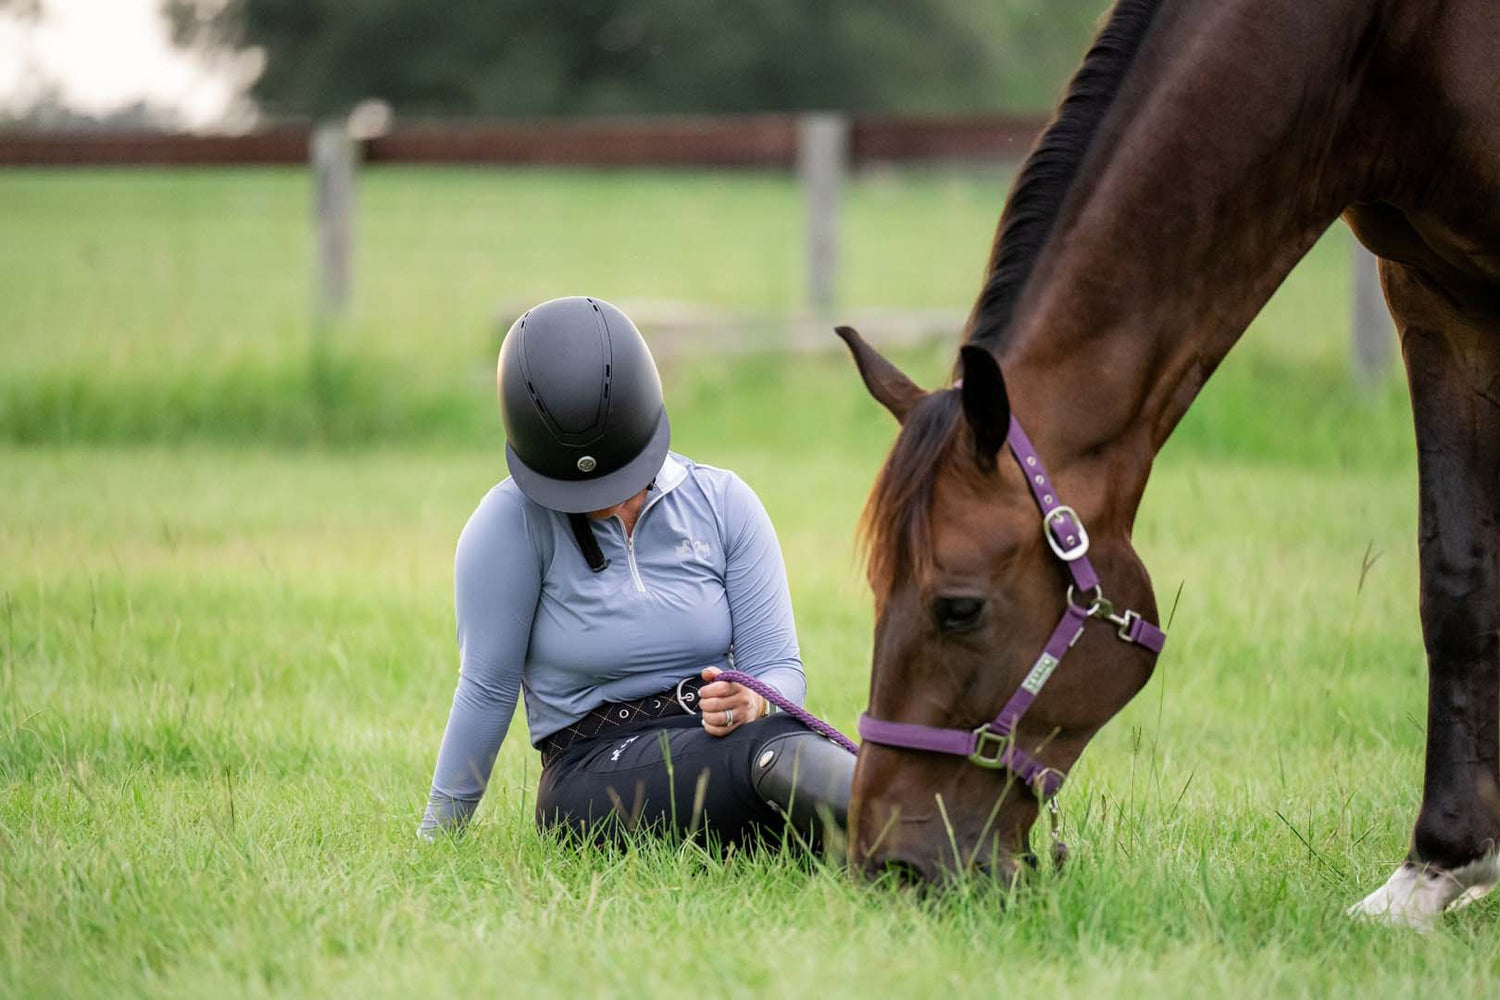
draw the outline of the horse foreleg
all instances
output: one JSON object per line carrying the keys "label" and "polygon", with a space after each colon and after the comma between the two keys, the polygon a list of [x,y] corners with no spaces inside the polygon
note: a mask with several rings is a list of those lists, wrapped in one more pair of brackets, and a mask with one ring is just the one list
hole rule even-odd
{"label": "horse foreleg", "polygon": [[1500,712],[1500,476],[1500,337],[1461,318],[1451,301],[1410,268],[1383,261],[1382,275],[1399,328],[1411,392],[1419,458],[1421,618],[1430,670],[1423,797],[1407,860],[1385,885],[1351,908],[1351,912],[1426,930],[1442,911],[1487,893],[1500,875],[1497,854],[1500,838],[1500,744],[1496,725]]}

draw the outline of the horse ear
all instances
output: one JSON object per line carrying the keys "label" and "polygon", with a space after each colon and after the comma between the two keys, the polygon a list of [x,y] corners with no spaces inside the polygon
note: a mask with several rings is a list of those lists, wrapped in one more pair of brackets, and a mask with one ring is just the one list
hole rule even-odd
{"label": "horse ear", "polygon": [[835,331],[850,349],[860,374],[870,394],[900,422],[904,422],[906,415],[927,393],[866,342],[854,328],[840,325]]}
{"label": "horse ear", "polygon": [[1007,438],[1011,420],[1010,406],[1002,374],[997,360],[989,350],[975,345],[966,345],[961,348],[962,402],[964,414],[974,436],[977,458],[982,466],[991,467]]}

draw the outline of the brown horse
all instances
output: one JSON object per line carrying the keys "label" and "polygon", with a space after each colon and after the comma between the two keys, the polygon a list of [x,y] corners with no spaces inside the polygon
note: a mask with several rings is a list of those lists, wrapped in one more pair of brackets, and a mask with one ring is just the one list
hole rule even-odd
{"label": "brown horse", "polygon": [[[1156,620],[1151,582],[1131,543],[1132,526],[1154,457],[1216,366],[1293,266],[1341,214],[1377,256],[1408,369],[1420,467],[1421,609],[1430,675],[1424,792],[1407,864],[1353,910],[1423,926],[1448,905],[1495,883],[1500,829],[1500,335],[1500,10],[1489,0],[1119,0],[1052,123],[1025,164],[1003,214],[982,292],[971,315],[954,387],[926,393],[844,328],[868,389],[903,425],[870,497],[865,523],[877,612],[869,716],[896,724],[965,729],[983,725],[1021,684],[1064,606],[1068,577],[1039,530],[1038,510],[1014,461],[1001,460],[1011,416],[1024,424],[1057,486],[1092,534],[1090,558],[1109,597]],[[1039,811],[1038,795],[1010,774],[947,755],[865,741],[855,774],[853,859],[868,871],[899,867],[936,881],[955,864],[955,841],[969,863],[1013,873]],[[1112,629],[1092,622],[1012,738],[1048,768],[1065,774],[1094,734],[1147,682],[1155,661],[1149,649],[1116,641]]]}

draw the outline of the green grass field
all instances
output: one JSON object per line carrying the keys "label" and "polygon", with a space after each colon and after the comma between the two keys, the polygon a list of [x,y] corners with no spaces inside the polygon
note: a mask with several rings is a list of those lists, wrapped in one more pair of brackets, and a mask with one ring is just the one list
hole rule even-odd
{"label": "green grass field", "polygon": [[[1158,464],[1137,532],[1164,606],[1182,586],[1170,645],[1151,684],[1091,747],[1061,800],[1074,863],[1013,897],[972,884],[935,899],[865,888],[808,859],[647,844],[625,853],[575,852],[539,838],[530,819],[537,764],[517,720],[472,833],[457,842],[421,845],[413,837],[456,675],[450,590],[451,548],[465,517],[503,469],[489,381],[500,304],[572,292],[785,309],[799,301],[799,200],[790,181],[765,175],[371,171],[361,191],[359,287],[353,316],[311,368],[305,178],[294,172],[0,173],[0,938],[0,995],[971,996],[1484,996],[1500,994],[1495,902],[1468,908],[1425,937],[1348,923],[1341,909],[1380,882],[1403,855],[1420,788],[1426,683],[1416,614],[1415,477],[1410,428],[1399,378],[1364,396],[1344,376],[1348,235],[1335,231],[1300,268],[1211,385]],[[852,547],[852,525],[893,429],[839,355],[668,361],[663,370],[680,451],[742,472],[771,509],[787,557],[814,709],[849,731],[867,687],[870,605]],[[849,305],[964,306],[972,293],[1004,185],[997,173],[934,172],[860,178],[849,195]],[[931,381],[945,370],[952,344],[905,352],[902,361]]]}

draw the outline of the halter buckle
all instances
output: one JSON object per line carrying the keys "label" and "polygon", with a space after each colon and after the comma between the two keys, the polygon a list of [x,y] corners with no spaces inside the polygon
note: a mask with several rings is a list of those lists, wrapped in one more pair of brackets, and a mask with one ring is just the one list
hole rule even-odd
{"label": "halter buckle", "polygon": [[[1089,547],[1089,537],[1081,519],[1070,505],[1060,505],[1053,508],[1044,515],[1042,528],[1044,536],[1055,555],[1064,562],[1072,562],[1082,558],[1087,554]],[[1066,547],[1059,542],[1052,530],[1053,521],[1065,516],[1071,518],[1076,531],[1076,542]]]}
{"label": "halter buckle", "polygon": [[[1005,760],[1006,752],[1009,742],[1009,736],[996,733],[986,724],[972,730],[976,740],[974,751],[967,757],[970,762],[985,769],[998,770],[1008,766]],[[988,744],[993,746],[993,755],[987,755],[985,751]]]}

